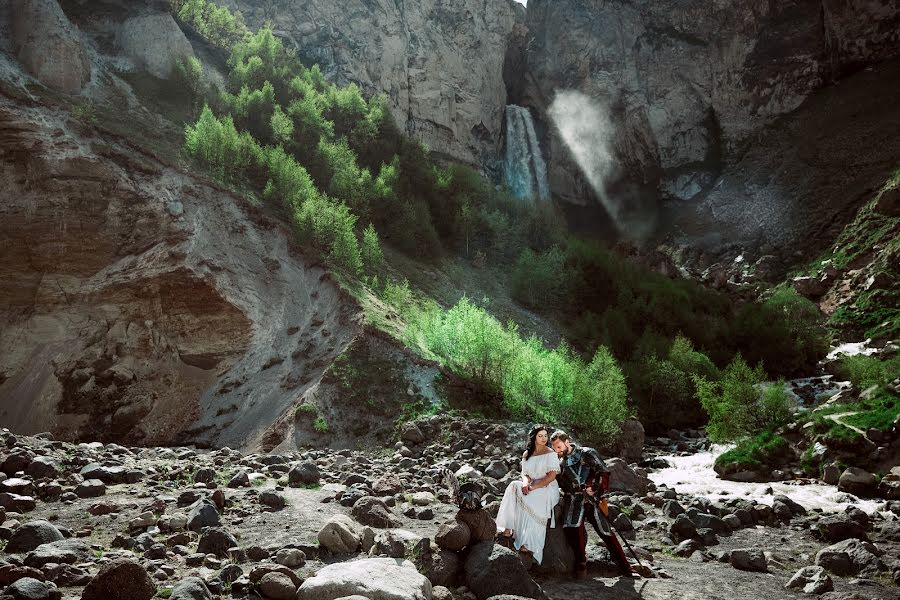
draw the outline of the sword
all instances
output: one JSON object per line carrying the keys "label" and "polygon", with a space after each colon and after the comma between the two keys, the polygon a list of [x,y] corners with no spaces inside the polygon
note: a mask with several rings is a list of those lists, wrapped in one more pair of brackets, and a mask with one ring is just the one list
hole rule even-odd
{"label": "sword", "polygon": [[597,504],[597,511],[609,527],[610,532],[614,538],[617,537],[622,538],[622,541],[625,542],[625,546],[637,562],[642,569],[644,565],[638,557],[634,550],[622,534],[614,527],[607,514],[609,511],[609,504],[606,500],[606,498],[601,498],[600,500],[596,500]]}

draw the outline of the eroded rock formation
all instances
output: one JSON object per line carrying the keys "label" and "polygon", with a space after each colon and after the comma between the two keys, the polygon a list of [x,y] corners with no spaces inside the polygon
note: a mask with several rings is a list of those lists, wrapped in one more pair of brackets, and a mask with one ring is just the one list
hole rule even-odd
{"label": "eroded rock formation", "polygon": [[196,439],[236,446],[256,444],[266,428],[290,408],[298,395],[319,379],[330,361],[356,336],[355,310],[321,269],[310,267],[293,244],[289,229],[238,198],[125,146],[100,138],[42,108],[24,108],[4,99],[0,104],[0,174],[5,199],[0,206],[0,238],[5,249],[0,258],[0,280],[11,282],[0,289],[0,346],[0,392],[4,423],[22,433],[52,430],[60,436],[152,443],[168,443],[199,419],[202,423]]}

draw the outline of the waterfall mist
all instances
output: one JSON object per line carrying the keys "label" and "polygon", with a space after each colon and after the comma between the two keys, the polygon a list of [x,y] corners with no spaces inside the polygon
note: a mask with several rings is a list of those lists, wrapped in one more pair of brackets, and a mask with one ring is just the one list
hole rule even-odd
{"label": "waterfall mist", "polygon": [[613,151],[615,128],[606,106],[578,91],[558,91],[548,111],[549,116],[579,167],[598,197],[620,233],[634,239],[646,238],[655,228],[655,215],[646,209],[642,200],[635,194],[620,193],[610,194],[607,187],[618,171]]}
{"label": "waterfall mist", "polygon": [[538,198],[542,200],[549,200],[550,196],[546,165],[541,153],[536,134],[531,113],[527,108],[509,104],[506,108],[506,157],[504,169],[506,182],[515,197],[522,199]]}

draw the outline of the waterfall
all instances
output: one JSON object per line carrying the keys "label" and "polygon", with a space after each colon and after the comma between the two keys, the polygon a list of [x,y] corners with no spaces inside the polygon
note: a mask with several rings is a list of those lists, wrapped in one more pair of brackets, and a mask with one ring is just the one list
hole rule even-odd
{"label": "waterfall", "polygon": [[537,139],[531,114],[527,108],[509,104],[506,108],[506,145],[505,180],[515,197],[522,199],[532,199],[549,200],[550,196],[546,167]]}

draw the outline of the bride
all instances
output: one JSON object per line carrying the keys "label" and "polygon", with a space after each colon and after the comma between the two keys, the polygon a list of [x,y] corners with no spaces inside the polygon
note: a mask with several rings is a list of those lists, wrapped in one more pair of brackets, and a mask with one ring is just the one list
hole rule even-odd
{"label": "bride", "polygon": [[514,546],[521,551],[531,553],[539,565],[542,559],[546,533],[547,518],[552,519],[554,507],[561,497],[556,477],[560,470],[558,455],[548,447],[549,431],[544,425],[535,425],[529,433],[529,441],[521,463],[522,480],[511,482],[505,491],[496,520],[497,528],[505,537],[514,537]]}

